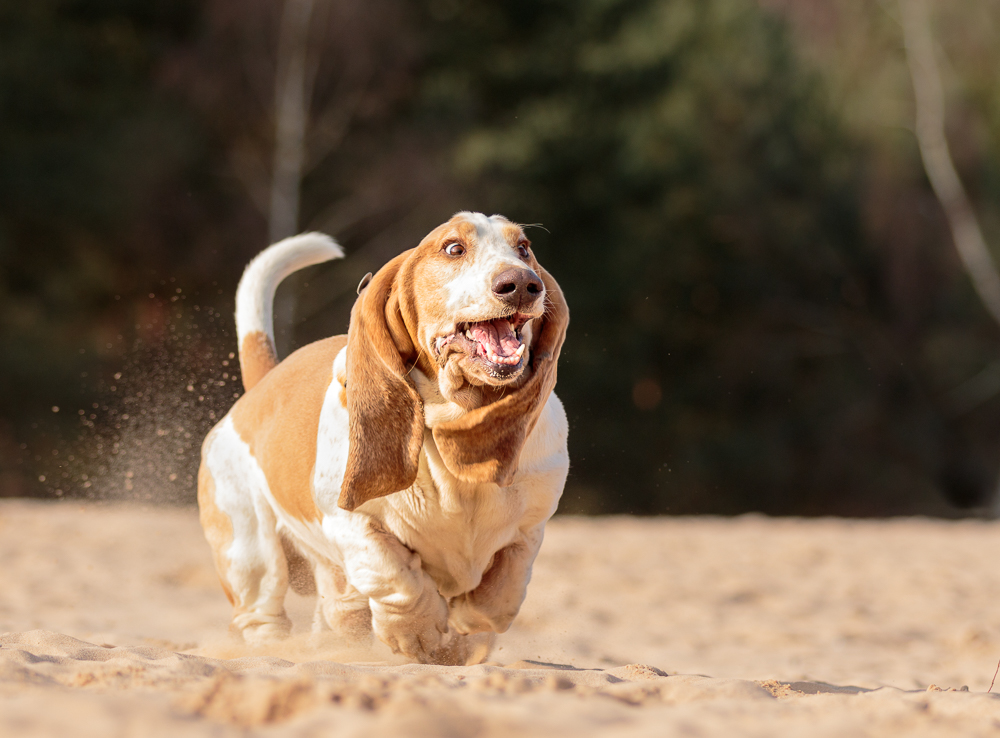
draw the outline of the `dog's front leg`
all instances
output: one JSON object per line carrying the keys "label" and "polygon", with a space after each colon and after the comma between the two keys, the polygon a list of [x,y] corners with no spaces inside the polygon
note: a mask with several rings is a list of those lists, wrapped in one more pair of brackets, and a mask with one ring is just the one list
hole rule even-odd
{"label": "dog's front leg", "polygon": [[458,633],[468,634],[486,631],[505,633],[517,615],[525,597],[533,563],[541,546],[544,528],[544,524],[528,530],[519,540],[497,552],[489,569],[485,572],[479,585],[471,591],[452,598],[450,602],[450,623]]}
{"label": "dog's front leg", "polygon": [[338,532],[337,541],[343,555],[344,570],[350,584],[369,599],[372,616],[372,627],[377,637],[395,652],[425,663],[429,661],[431,653],[439,646],[448,625],[448,607],[433,581],[422,568],[420,556],[406,547],[378,521],[366,514],[352,513],[341,519],[346,523]]}

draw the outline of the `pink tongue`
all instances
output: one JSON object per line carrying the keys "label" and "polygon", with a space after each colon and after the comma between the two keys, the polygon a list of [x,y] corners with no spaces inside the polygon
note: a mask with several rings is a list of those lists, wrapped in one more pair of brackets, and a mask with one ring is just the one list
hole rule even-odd
{"label": "pink tongue", "polygon": [[480,353],[487,354],[487,347],[496,355],[502,357],[508,357],[513,355],[521,345],[509,324],[506,320],[499,319],[494,321],[475,324],[469,327],[473,337],[480,345],[479,349]]}

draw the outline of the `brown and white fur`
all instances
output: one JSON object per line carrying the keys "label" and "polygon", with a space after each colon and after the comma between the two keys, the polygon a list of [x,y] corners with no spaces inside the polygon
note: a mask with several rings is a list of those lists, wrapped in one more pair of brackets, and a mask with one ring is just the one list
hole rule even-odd
{"label": "brown and white fur", "polygon": [[555,393],[556,365],[570,316],[559,287],[535,259],[521,227],[501,217],[462,212],[431,232],[418,246],[393,259],[360,287],[347,334],[316,341],[277,362],[272,331],[271,306],[277,283],[298,268],[343,256],[339,246],[323,234],[305,234],[273,244],[250,263],[237,290],[237,328],[245,393],[204,440],[198,490],[201,519],[225,592],[235,608],[231,628],[250,642],[284,637],[291,627],[283,606],[287,588],[318,593],[313,630],[332,629],[355,641],[377,637],[397,653],[424,663],[470,663],[486,659],[495,634],[505,632],[519,611],[547,521],[556,509],[568,471],[567,420]]}

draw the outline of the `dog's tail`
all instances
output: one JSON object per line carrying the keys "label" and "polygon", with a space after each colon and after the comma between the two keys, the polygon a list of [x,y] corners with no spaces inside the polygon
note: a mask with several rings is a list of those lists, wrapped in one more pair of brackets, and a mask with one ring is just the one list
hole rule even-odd
{"label": "dog's tail", "polygon": [[272,309],[276,288],[283,279],[299,269],[343,256],[343,252],[339,244],[327,235],[313,232],[287,238],[272,245],[256,256],[248,265],[240,281],[236,294],[236,323],[241,371],[245,389],[250,391],[278,362],[274,339]]}

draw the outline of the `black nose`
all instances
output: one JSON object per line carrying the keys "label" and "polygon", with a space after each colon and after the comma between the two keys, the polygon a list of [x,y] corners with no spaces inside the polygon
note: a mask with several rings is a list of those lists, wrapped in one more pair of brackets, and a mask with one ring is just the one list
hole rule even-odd
{"label": "black nose", "polygon": [[544,288],[542,281],[532,270],[514,267],[502,272],[494,278],[492,285],[493,292],[499,299],[518,310],[529,307],[534,304],[543,292]]}

